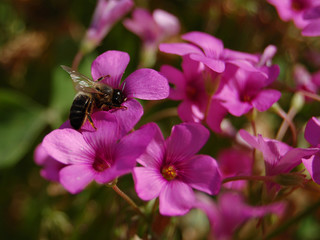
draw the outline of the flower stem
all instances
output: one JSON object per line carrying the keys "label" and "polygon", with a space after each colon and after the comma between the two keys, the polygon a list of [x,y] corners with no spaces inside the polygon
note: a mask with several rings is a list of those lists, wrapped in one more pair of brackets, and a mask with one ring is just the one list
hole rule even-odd
{"label": "flower stem", "polygon": [[130,205],[131,205],[134,210],[139,214],[144,217],[145,217],[144,213],[143,213],[131,198],[127,195],[120,189],[119,188],[117,185],[113,185],[112,188],[116,193],[120,196]]}
{"label": "flower stem", "polygon": [[320,102],[320,96],[314,93],[302,90],[299,90],[299,94],[300,93],[306,97],[308,97],[312,99]]}
{"label": "flower stem", "polygon": [[233,181],[245,180],[254,181],[263,181],[267,182],[274,181],[274,177],[272,176],[233,176],[235,177],[230,177],[223,179],[222,184]]}
{"label": "flower stem", "polygon": [[[285,112],[278,104],[274,104],[274,109],[277,114],[285,121],[286,121],[290,128],[292,133],[292,138],[293,144],[291,145],[295,146],[296,145],[297,137],[296,129],[292,121],[288,115]],[[280,128],[277,134],[276,140],[282,140],[278,138],[278,137],[282,135],[281,131],[285,131],[286,130],[282,128],[282,129]]]}
{"label": "flower stem", "polygon": [[83,53],[80,51],[78,51],[73,60],[72,65],[72,69],[77,70],[78,70],[79,65],[83,57]]}

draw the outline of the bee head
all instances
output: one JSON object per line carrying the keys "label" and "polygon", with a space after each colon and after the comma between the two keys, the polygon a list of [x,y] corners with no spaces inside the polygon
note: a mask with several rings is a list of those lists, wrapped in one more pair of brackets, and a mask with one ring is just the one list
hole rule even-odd
{"label": "bee head", "polygon": [[113,104],[117,105],[121,105],[125,100],[126,97],[124,95],[121,90],[117,89],[114,89],[113,96],[112,95],[112,100]]}

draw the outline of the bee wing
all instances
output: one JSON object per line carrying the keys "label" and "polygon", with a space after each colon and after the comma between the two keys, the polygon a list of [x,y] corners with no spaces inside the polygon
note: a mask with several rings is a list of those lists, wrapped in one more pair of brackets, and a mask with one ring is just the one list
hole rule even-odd
{"label": "bee wing", "polygon": [[75,87],[77,91],[81,91],[90,93],[94,93],[98,91],[94,88],[95,84],[91,79],[80,73],[67,66],[63,65],[60,66],[68,73],[75,84]]}

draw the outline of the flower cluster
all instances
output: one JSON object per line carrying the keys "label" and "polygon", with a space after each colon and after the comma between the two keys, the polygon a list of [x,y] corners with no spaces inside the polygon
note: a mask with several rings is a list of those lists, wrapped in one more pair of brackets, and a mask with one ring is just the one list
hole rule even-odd
{"label": "flower cluster", "polygon": [[[124,26],[141,38],[142,48],[151,59],[142,54],[140,66],[123,80],[123,76],[130,60],[129,53],[113,50],[105,51],[94,60],[91,67],[92,83],[84,86],[81,91],[92,98],[88,108],[84,108],[85,121],[79,130],[73,129],[68,121],[45,136],[41,144],[36,148],[34,156],[36,163],[44,168],[39,172],[47,180],[59,182],[69,193],[76,194],[88,187],[91,182],[115,186],[119,177],[131,173],[137,197],[145,201],[154,202],[153,210],[159,209],[161,216],[182,216],[194,208],[203,210],[209,219],[213,236],[217,239],[232,239],[233,233],[250,218],[262,218],[268,214],[275,214],[280,217],[285,214],[285,203],[277,200],[284,198],[284,192],[305,186],[308,177],[304,173],[308,172],[314,182],[320,184],[320,121],[314,117],[306,124],[305,139],[311,144],[311,148],[304,148],[296,145],[297,133],[292,119],[297,112],[285,114],[278,102],[282,95],[277,85],[281,66],[271,63],[278,47],[269,44],[261,53],[247,53],[226,48],[222,40],[204,32],[194,31],[185,33],[181,37],[184,42],[162,42],[180,32],[180,24],[176,17],[160,9],[155,10],[152,14],[141,8],[135,8],[131,18],[123,21]],[[276,7],[281,18],[286,21],[293,20],[296,26],[303,29],[303,35],[314,36],[319,34],[319,1],[295,0],[277,1],[267,0]],[[130,0],[111,1],[100,0],[92,24],[87,32],[85,43],[93,43],[90,47],[96,46],[119,18],[129,11],[133,4]],[[171,100],[180,101],[175,113],[182,120],[177,125],[170,121],[171,135],[164,124],[146,121],[150,115],[144,118],[144,106],[149,109],[157,103],[145,104],[144,100],[165,100],[158,104],[167,103]],[[320,89],[319,73],[310,74],[302,65],[296,63],[293,76],[296,83],[294,90],[310,98]],[[257,123],[263,124],[265,113],[271,109],[284,119],[275,138],[268,127],[257,128]],[[159,71],[144,67],[154,65],[159,50],[163,55],[174,54],[181,60],[181,69],[164,62]],[[123,102],[117,105],[107,105],[117,90],[123,94]],[[127,201],[142,215],[148,214],[147,208],[140,209],[131,200]],[[292,132],[292,142],[286,141],[283,136],[289,126]],[[262,194],[248,204],[248,197],[256,190]],[[228,142],[228,146],[217,149],[217,138]],[[107,86],[108,91],[103,95],[93,86]],[[216,201],[207,195],[218,195]],[[105,103],[108,109],[98,108]],[[104,98],[102,103],[94,102]],[[95,122],[95,129],[89,124]],[[253,130],[249,134],[249,124]],[[211,133],[216,139],[210,139]],[[251,185],[247,181],[256,181]],[[149,216],[154,217],[154,210]]]}

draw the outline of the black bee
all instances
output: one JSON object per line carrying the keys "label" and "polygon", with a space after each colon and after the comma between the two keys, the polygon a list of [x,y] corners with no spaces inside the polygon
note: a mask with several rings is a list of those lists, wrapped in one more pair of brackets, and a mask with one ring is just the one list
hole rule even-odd
{"label": "black bee", "polygon": [[125,109],[126,107],[120,105],[126,100],[126,98],[120,89],[114,89],[108,85],[100,81],[111,76],[106,76],[102,77],[95,81],[66,66],[60,66],[67,72],[69,73],[75,85],[75,88],[78,92],[75,97],[72,104],[70,111],[69,118],[71,126],[75,129],[79,130],[84,123],[87,118],[94,129],[96,128],[91,117],[91,112],[92,114],[94,108],[101,110],[106,111],[113,109]]}

